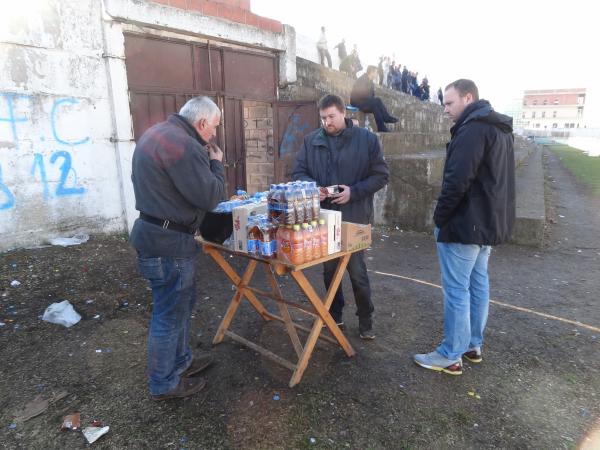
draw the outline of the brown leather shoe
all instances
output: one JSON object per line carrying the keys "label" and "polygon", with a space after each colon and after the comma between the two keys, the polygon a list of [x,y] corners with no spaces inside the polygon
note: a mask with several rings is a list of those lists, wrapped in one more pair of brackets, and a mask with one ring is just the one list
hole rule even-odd
{"label": "brown leather shoe", "polygon": [[192,363],[183,373],[182,371],[181,377],[189,377],[198,373],[210,366],[213,362],[213,357],[209,354],[203,354],[193,359]]}
{"label": "brown leather shoe", "polygon": [[192,378],[181,378],[179,384],[175,388],[168,392],[163,394],[155,395],[151,395],[151,398],[155,401],[159,401],[177,398],[182,398],[190,396],[200,391],[206,386],[207,382],[206,378],[200,377],[194,377]]}

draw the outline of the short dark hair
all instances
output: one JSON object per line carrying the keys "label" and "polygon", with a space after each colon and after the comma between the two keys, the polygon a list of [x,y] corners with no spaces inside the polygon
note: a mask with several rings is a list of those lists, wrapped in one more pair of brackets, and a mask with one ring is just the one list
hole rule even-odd
{"label": "short dark hair", "polygon": [[473,97],[474,101],[478,101],[479,97],[478,88],[472,80],[464,79],[459,79],[446,86],[445,90],[452,88],[456,89],[459,93],[461,97],[464,97],[467,93],[471,93]]}
{"label": "short dark hair", "polygon": [[330,107],[334,106],[341,112],[345,112],[346,107],[344,102],[339,96],[332,94],[327,94],[320,99],[318,103],[318,110],[320,111]]}

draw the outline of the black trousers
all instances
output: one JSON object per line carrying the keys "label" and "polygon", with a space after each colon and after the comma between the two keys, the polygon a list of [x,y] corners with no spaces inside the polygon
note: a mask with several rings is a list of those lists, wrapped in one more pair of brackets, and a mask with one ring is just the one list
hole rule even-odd
{"label": "black trousers", "polygon": [[[364,259],[364,251],[360,251],[352,254],[346,269],[350,278],[355,299],[357,310],[356,315],[361,319],[370,319],[374,309],[371,297],[370,283],[367,272],[367,268]],[[342,311],[345,304],[342,285],[340,284],[330,308],[330,312],[336,321],[342,318]],[[338,260],[336,259],[323,263],[325,288],[329,289],[332,280],[337,266]]]}
{"label": "black trousers", "polygon": [[379,97],[371,97],[364,100],[358,104],[353,103],[353,105],[360,109],[363,113],[373,113],[377,127],[377,131],[388,131],[388,130],[385,124],[386,119],[390,118],[390,115],[382,101]]}

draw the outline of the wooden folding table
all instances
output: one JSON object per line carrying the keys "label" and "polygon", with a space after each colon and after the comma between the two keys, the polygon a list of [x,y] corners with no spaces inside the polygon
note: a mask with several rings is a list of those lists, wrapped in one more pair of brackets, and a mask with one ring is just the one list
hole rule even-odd
{"label": "wooden folding table", "polygon": [[[236,291],[213,340],[213,344],[219,344],[226,336],[248,347],[279,364],[293,371],[289,384],[290,388],[299,383],[307,366],[318,339],[322,339],[334,343],[338,343],[350,358],[356,353],[328,311],[342,279],[352,252],[339,252],[299,265],[295,265],[275,259],[267,259],[235,251],[223,246],[197,238],[202,245],[205,253],[211,256],[236,287]],[[245,298],[265,321],[278,320],[284,324],[298,358],[296,364],[229,330],[231,323],[243,298]],[[339,257],[333,278],[325,297],[321,299],[303,273],[304,269]],[[283,298],[276,276],[281,276],[289,273],[311,304],[306,305]],[[271,290],[267,291],[249,286],[258,265],[263,267]],[[288,307],[294,308],[312,316],[315,318],[311,328],[304,327],[294,322],[291,318]],[[231,254],[250,260],[242,276],[238,275],[222,254]],[[269,312],[258,297],[271,298],[278,304],[280,316]],[[309,333],[306,341],[302,343],[296,329]],[[334,337],[322,334],[324,324]]]}

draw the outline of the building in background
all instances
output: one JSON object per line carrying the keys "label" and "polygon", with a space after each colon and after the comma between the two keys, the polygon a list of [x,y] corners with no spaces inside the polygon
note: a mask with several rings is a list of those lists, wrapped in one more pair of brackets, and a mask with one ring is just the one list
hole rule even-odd
{"label": "building in background", "polygon": [[521,118],[523,125],[526,130],[552,131],[554,129],[585,128],[584,113],[586,94],[586,88],[573,88],[566,89],[528,90],[524,91],[522,106]]}

